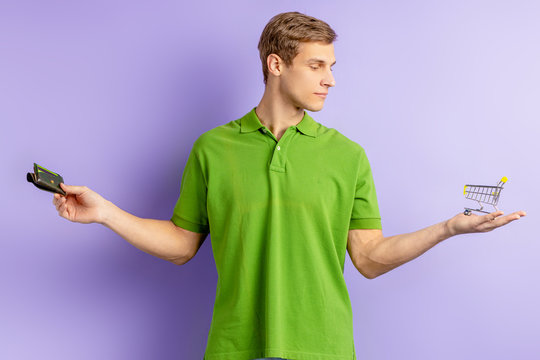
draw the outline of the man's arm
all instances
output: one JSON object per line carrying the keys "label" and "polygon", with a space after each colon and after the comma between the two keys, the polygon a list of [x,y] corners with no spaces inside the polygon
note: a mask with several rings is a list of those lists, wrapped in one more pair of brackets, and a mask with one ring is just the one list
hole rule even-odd
{"label": "man's arm", "polygon": [[121,209],[95,192],[85,186],[78,186],[66,185],[62,183],[61,187],[66,193],[66,197],[54,193],[53,202],[59,215],[73,222],[86,223],[99,223],[109,228],[118,234],[135,247],[147,253],[178,265],[182,265],[189,261],[198,251],[208,234],[192,232],[177,226],[170,220],[161,220],[140,218]]}
{"label": "man's arm", "polygon": [[170,220],[162,220],[142,218],[133,215],[121,209],[108,200],[103,220],[100,223],[114,231],[131,244],[141,250],[149,254],[171,262],[177,265],[183,265],[193,258],[204,241],[208,234],[204,233],[197,233],[182,228],[176,225]]}
{"label": "man's arm", "polygon": [[452,218],[412,233],[401,234],[383,238],[382,230],[376,229],[355,229],[349,230],[347,248],[352,261],[359,272],[367,278],[372,279],[416,258],[437,244],[455,235],[467,233],[490,231],[526,215],[525,211],[519,211],[503,217],[499,217],[504,212],[498,211],[493,213],[479,216],[474,214],[468,216],[461,213]]}

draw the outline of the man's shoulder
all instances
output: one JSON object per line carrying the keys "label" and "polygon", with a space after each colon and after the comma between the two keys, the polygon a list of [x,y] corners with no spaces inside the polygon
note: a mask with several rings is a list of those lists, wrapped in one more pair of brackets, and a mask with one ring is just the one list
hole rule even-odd
{"label": "man's shoulder", "polygon": [[202,133],[199,137],[205,139],[218,139],[239,133],[240,127],[239,119],[220,125],[215,127]]}
{"label": "man's shoulder", "polygon": [[218,147],[225,141],[239,134],[240,130],[240,119],[236,119],[210,129],[204,132],[198,136],[193,145],[194,150],[198,151],[202,151],[209,148]]}
{"label": "man's shoulder", "polygon": [[339,148],[340,151],[344,151],[353,152],[356,154],[364,152],[364,148],[357,142],[344,134],[335,128],[328,127],[320,123],[319,131],[319,135],[323,141],[328,142],[328,146],[329,145],[335,148]]}

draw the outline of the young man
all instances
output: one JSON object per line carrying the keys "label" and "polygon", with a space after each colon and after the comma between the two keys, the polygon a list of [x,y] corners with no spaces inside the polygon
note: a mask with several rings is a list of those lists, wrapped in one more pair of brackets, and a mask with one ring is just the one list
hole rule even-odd
{"label": "young man", "polygon": [[500,211],[483,216],[458,214],[452,218],[413,233],[383,237],[375,189],[368,160],[362,147],[338,132],[315,121],[305,111],[321,111],[329,89],[336,84],[331,70],[335,62],[333,43],[337,35],[325,22],[296,12],[278,14],[269,21],[260,38],[259,47],[266,87],[260,103],[243,117],[205,132],[195,141],[182,176],[180,194],[170,221],[138,218],[124,211],[86,187],[62,185],[68,197],[55,194],[53,199],[60,216],[82,223],[97,222],[107,226],[141,250],[180,265],[194,257],[209,232],[218,273],[218,283],[213,315],[205,356],[205,360],[251,360],[255,358],[272,357],[300,360],[355,360],[351,305],[343,275],[346,250],[358,271],[370,280],[417,257],[443,240],[458,234],[490,231],[526,215],[521,211],[502,217]]}

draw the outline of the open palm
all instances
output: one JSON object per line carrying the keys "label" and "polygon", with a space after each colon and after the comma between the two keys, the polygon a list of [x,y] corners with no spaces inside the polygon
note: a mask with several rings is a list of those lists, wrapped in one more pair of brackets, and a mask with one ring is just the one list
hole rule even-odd
{"label": "open palm", "polygon": [[499,227],[505,225],[527,214],[523,211],[518,211],[505,216],[501,216],[505,213],[502,211],[498,211],[485,215],[478,215],[474,214],[466,215],[461,213],[448,220],[448,226],[452,235],[464,234],[464,233],[487,232]]}

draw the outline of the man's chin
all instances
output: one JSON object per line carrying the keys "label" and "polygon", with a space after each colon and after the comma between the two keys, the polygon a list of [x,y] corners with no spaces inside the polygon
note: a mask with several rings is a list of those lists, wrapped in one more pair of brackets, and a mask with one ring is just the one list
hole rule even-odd
{"label": "man's chin", "polygon": [[324,104],[316,104],[318,105],[314,105],[306,106],[305,109],[306,110],[313,112],[317,112],[323,109]]}

